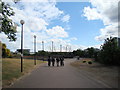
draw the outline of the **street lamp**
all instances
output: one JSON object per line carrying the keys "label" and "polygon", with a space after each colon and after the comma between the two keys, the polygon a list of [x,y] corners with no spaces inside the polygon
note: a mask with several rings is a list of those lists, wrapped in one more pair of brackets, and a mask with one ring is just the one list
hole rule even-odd
{"label": "street lamp", "polygon": [[71,52],[71,46],[69,46],[69,52]]}
{"label": "street lamp", "polygon": [[36,36],[34,34],[34,65],[36,65]]}
{"label": "street lamp", "polygon": [[21,72],[23,72],[23,24],[25,23],[24,20],[21,20],[20,22],[22,26],[21,31]]}
{"label": "street lamp", "polygon": [[67,46],[69,45],[66,45],[66,53],[67,51]]}
{"label": "street lamp", "polygon": [[42,49],[44,52],[44,41],[42,41]]}
{"label": "street lamp", "polygon": [[53,51],[53,40],[52,42],[52,53]]}
{"label": "street lamp", "polygon": [[62,52],[62,45],[60,45],[60,52]]}

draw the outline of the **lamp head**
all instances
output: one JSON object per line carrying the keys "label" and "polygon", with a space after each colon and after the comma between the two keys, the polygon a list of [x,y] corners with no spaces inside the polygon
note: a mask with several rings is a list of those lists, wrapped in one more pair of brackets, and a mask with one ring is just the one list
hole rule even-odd
{"label": "lamp head", "polygon": [[20,20],[20,22],[23,26],[24,22],[25,24],[24,20]]}
{"label": "lamp head", "polygon": [[34,35],[34,38],[36,38],[36,35]]}

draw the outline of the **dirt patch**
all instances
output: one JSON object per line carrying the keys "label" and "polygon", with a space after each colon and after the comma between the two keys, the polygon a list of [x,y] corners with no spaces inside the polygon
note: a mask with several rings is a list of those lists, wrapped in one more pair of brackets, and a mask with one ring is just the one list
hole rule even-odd
{"label": "dirt patch", "polygon": [[[81,70],[85,71],[90,74],[95,78],[98,80],[102,81],[103,82],[111,87],[116,88],[118,88],[118,77],[119,79],[118,71],[118,67],[116,66],[106,66],[102,64],[96,62],[92,59],[87,59],[89,58],[85,59],[81,59],[76,61],[70,64],[75,67],[76,67],[80,70]],[[88,64],[89,61],[93,63],[92,64]],[[84,62],[85,61],[87,62]]]}

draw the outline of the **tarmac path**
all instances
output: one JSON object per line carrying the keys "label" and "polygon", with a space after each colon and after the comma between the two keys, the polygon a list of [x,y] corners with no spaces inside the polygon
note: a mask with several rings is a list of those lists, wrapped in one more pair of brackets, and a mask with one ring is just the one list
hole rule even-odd
{"label": "tarmac path", "polygon": [[52,66],[48,67],[46,63],[41,65],[36,69],[34,70],[28,75],[24,77],[11,86],[10,88],[110,88],[110,87],[99,81],[95,79],[86,73],[70,65],[70,63],[74,61],[74,59],[65,59],[65,66],[63,66],[57,67],[55,62],[55,66],[54,67]]}

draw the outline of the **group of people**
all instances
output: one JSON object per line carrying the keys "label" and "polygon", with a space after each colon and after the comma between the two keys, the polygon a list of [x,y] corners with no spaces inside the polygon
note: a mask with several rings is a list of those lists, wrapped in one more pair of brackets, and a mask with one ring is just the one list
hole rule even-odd
{"label": "group of people", "polygon": [[50,65],[55,66],[55,61],[57,65],[58,66],[64,66],[64,57],[55,57],[57,58],[51,57],[49,55],[48,62],[48,66],[52,66]]}

